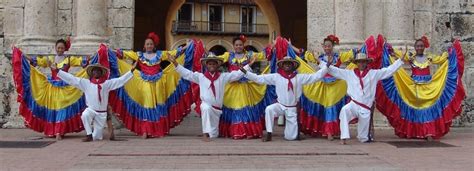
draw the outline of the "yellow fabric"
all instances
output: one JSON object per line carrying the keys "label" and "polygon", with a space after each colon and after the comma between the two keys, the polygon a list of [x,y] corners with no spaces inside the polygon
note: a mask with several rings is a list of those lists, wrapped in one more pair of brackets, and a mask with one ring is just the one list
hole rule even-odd
{"label": "yellow fabric", "polygon": [[[131,80],[126,83],[124,87],[126,91],[130,98],[142,106],[146,108],[154,108],[158,104],[164,104],[168,98],[175,90],[178,83],[180,79],[180,75],[175,70],[174,65],[170,65],[163,70],[163,74],[161,78],[155,82],[151,82],[143,80],[140,75],[139,71],[134,71],[134,76]],[[123,60],[118,60],[119,71],[122,76],[125,73],[131,69],[131,65]],[[184,54],[177,58],[177,63],[184,64]]]}
{"label": "yellow fabric", "polygon": [[[266,85],[260,85],[250,81],[248,82],[234,82],[230,83],[225,86],[224,102],[223,103],[226,107],[234,109],[240,109],[244,107],[254,106],[255,105],[262,101],[265,96],[266,90]],[[248,60],[248,53],[250,53],[256,58],[256,61],[262,61],[267,60],[263,52],[244,52],[247,53],[245,56],[239,59],[233,57],[233,63],[243,63]],[[225,52],[223,55],[217,56],[224,60],[224,62],[229,62],[230,54],[229,52]]]}
{"label": "yellow fabric", "polygon": [[[239,59],[235,58],[234,57],[232,63],[242,63],[248,60],[248,53],[252,53],[253,57],[257,58],[256,59],[256,61],[265,61],[266,59],[266,57],[264,53],[262,52],[245,52],[246,54],[243,58]],[[229,61],[230,56],[230,52],[225,52],[224,54],[217,56],[221,58],[222,58],[224,63],[229,62],[228,59]]]}
{"label": "yellow fabric", "polygon": [[[343,52],[339,53],[339,59],[341,62],[342,63],[350,62],[354,57],[352,50],[350,50]],[[316,56],[312,53],[308,51],[306,51],[304,55],[304,59],[308,62],[313,63],[318,63],[318,59],[316,59],[320,56]]]}
{"label": "yellow fabric", "polygon": [[257,104],[264,98],[266,91],[266,85],[260,85],[253,82],[242,83],[238,82],[233,82],[231,83],[230,83],[225,86],[224,103],[225,106],[231,108],[236,109],[240,109],[244,107],[246,107],[253,106]]}
{"label": "yellow fabric", "polygon": [[[68,64],[73,67],[83,66],[82,65],[83,56],[69,56],[64,59],[64,60],[57,64],[58,67],[62,69],[63,65]],[[37,56],[36,61],[37,59],[37,66],[44,67],[49,67],[48,61],[49,59],[50,63],[54,63],[55,60],[55,56],[51,55],[49,56]]]}
{"label": "yellow fabric", "polygon": [[[404,69],[400,69],[395,73],[393,77],[398,91],[400,96],[403,100],[407,104],[412,107],[418,109],[426,108],[432,106],[441,95],[443,90],[445,86],[448,70],[448,61],[444,59],[444,62],[440,63],[440,67],[432,77],[431,82],[424,84],[417,84],[413,81],[408,73]],[[392,58],[391,60],[392,64],[394,61]]]}
{"label": "yellow fabric", "polygon": [[[449,54],[446,52],[445,52],[440,55],[427,54],[427,58],[429,59],[422,63],[415,61],[417,60],[413,60],[415,57],[415,55],[412,56],[408,56],[408,54],[403,57],[405,58],[403,59],[412,61],[412,64],[418,67],[423,69],[428,67],[432,64],[440,64],[444,63],[447,59]],[[394,53],[398,56],[402,56],[402,52],[399,50],[395,50],[394,48]]]}
{"label": "yellow fabric", "polygon": [[[137,52],[129,50],[123,50],[123,59],[129,59],[135,61],[137,61],[139,58],[139,53],[141,53],[142,52]],[[169,51],[161,51],[161,60],[168,60],[168,52],[171,55],[176,55],[177,51],[178,50],[171,50]],[[151,66],[153,65],[145,61],[141,61],[144,63],[149,66]]]}
{"label": "yellow fabric", "polygon": [[[325,107],[329,107],[334,105],[342,99],[346,94],[347,84],[342,80],[336,80],[335,82],[329,83],[325,83],[321,81],[311,84],[303,86],[303,93],[306,97],[312,101],[320,104]],[[307,74],[316,72],[314,69],[301,59],[302,58],[297,57],[297,59],[301,64],[298,69],[298,73],[303,73]]]}
{"label": "yellow fabric", "polygon": [[[30,71],[30,77],[32,93],[32,96],[37,103],[42,106],[46,106],[49,110],[50,109],[56,110],[65,108],[70,105],[76,102],[80,99],[83,94],[82,91],[72,86],[58,87],[53,86],[47,79],[47,77],[35,68],[30,66],[31,70]],[[75,75],[81,77],[86,77],[86,73],[84,69],[83,69]]]}

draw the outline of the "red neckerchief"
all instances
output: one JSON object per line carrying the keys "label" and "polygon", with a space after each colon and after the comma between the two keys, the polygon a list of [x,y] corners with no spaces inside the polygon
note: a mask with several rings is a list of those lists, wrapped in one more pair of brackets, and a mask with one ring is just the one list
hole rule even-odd
{"label": "red neckerchief", "polygon": [[216,95],[214,81],[218,79],[220,75],[220,72],[215,72],[213,77],[212,74],[208,71],[207,70],[204,74],[204,76],[210,80],[211,82],[210,87],[213,93],[214,97],[216,97]]}
{"label": "red neckerchief", "polygon": [[293,73],[288,74],[282,70],[280,68],[278,71],[278,75],[279,73],[280,75],[288,80],[288,91],[290,91],[290,88],[293,92],[293,85],[291,81],[291,79],[295,77],[297,74],[297,72],[295,71],[291,72]]}
{"label": "red neckerchief", "polygon": [[356,75],[359,79],[360,85],[362,89],[363,92],[364,86],[362,78],[364,78],[366,76],[370,69],[368,69],[366,68],[361,74],[361,71],[357,68],[355,69],[354,70],[354,71]]}
{"label": "red neckerchief", "polygon": [[99,103],[101,103],[101,95],[100,93],[102,88],[101,85],[103,83],[107,80],[107,77],[105,76],[103,76],[98,79],[94,78],[90,78],[90,82],[97,85],[98,89],[98,93]]}

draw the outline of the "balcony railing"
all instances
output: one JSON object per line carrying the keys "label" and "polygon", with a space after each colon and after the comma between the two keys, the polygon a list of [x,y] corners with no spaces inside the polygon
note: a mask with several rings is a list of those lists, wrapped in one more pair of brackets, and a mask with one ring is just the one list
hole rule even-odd
{"label": "balcony railing", "polygon": [[258,36],[268,36],[268,24],[254,24],[242,23],[220,22],[196,21],[173,21],[173,27],[172,32],[175,34],[218,34],[235,35],[242,34]]}

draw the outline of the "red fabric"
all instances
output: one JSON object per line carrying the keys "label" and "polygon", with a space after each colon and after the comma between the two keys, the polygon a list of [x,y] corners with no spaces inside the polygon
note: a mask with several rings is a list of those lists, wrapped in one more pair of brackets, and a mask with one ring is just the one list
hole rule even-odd
{"label": "red fabric", "polygon": [[288,41],[285,39],[281,37],[277,37],[275,41],[276,41],[275,45],[276,51],[276,55],[277,61],[281,60],[282,59],[286,56],[287,56],[288,52]]}
{"label": "red fabric", "polygon": [[108,78],[104,76],[98,79],[94,78],[90,78],[90,82],[97,85],[98,89],[98,95],[99,101],[101,104],[102,97],[101,99],[101,95],[100,93],[102,88],[101,84],[103,84],[107,79]]}
{"label": "red fabric", "polygon": [[331,122],[326,122],[322,120],[320,120],[316,117],[311,116],[305,111],[301,109],[300,112],[299,117],[300,117],[299,121],[301,126],[301,131],[304,133],[308,135],[314,136],[318,136],[339,135],[340,131],[339,120]]}
{"label": "red fabric", "polygon": [[184,117],[191,111],[192,99],[192,94],[190,90],[184,94],[177,103],[170,108],[168,112],[168,116],[160,118],[158,121],[147,121],[141,120],[135,117],[128,112],[124,103],[117,97],[116,91],[112,91],[110,94],[109,104],[114,104],[110,106],[112,106],[112,110],[123,123],[126,128],[140,136],[145,133],[152,137],[162,137],[169,134],[171,128],[173,128],[181,123]]}
{"label": "red fabric", "polygon": [[204,74],[204,76],[210,80],[211,82],[210,87],[213,93],[214,97],[216,97],[216,95],[214,81],[218,79],[220,75],[220,72],[215,72],[214,75],[210,75],[212,74],[208,71],[207,70]]}
{"label": "red fabric", "polygon": [[244,36],[246,35],[240,35],[239,38],[244,44],[247,40],[248,39]]}
{"label": "red fabric", "polygon": [[68,51],[70,49],[71,45],[71,41],[70,37],[67,37],[65,43],[66,41],[65,47],[65,51]]}
{"label": "red fabric", "polygon": [[360,102],[356,101],[352,99],[351,100],[351,101],[360,106],[366,109],[371,111],[371,108],[368,106]]}
{"label": "red fabric", "polygon": [[[252,122],[246,123],[242,122],[234,124],[226,123],[222,121],[220,121],[219,126],[219,136],[224,137],[229,137],[235,139],[246,139],[257,138],[261,138],[263,133],[263,128],[265,127],[265,123],[263,122]],[[261,121],[264,121],[264,118],[261,118]]]}
{"label": "red fabric", "polygon": [[327,38],[328,39],[334,43],[336,45],[340,44],[339,43],[339,38],[337,36],[333,35],[328,35]]}
{"label": "red fabric", "polygon": [[108,48],[105,44],[101,44],[98,51],[98,63],[105,67],[105,68],[109,68],[110,70],[110,63],[108,57],[109,59],[108,52]]}
{"label": "red fabric", "polygon": [[[400,110],[398,106],[390,100],[382,86],[380,81],[377,86],[376,96],[377,104],[376,106],[379,111],[386,116],[389,122],[394,128],[396,135],[402,138],[426,138],[427,136],[431,136],[434,138],[440,138],[449,132],[450,127],[452,123],[452,119],[460,115],[462,111],[462,102],[466,95],[465,90],[462,83],[462,77],[464,70],[464,57],[460,43],[457,39],[453,44],[453,48],[456,49],[458,70],[458,74],[456,91],[453,97],[448,105],[443,109],[442,116],[436,120],[426,123],[414,123],[403,119],[400,114]],[[449,49],[450,53],[453,49]]]}
{"label": "red fabric", "polygon": [[424,75],[428,75],[432,74],[430,72],[430,68],[428,67],[422,69],[418,67],[412,67],[412,75],[419,75],[423,76]]}
{"label": "red fabric", "polygon": [[357,68],[355,69],[354,70],[354,71],[356,75],[359,79],[360,84],[361,88],[362,91],[364,88],[363,80],[362,79],[366,76],[369,71],[369,69],[364,70],[361,74],[361,71]]}
{"label": "red fabric", "polygon": [[430,46],[430,44],[428,38],[426,36],[422,36],[420,39],[423,43],[425,48],[429,48]]}
{"label": "red fabric", "polygon": [[147,39],[151,39],[153,42],[156,47],[159,43],[159,39],[160,40],[158,35],[154,32],[150,32],[147,36]]}
{"label": "red fabric", "polygon": [[141,72],[142,72],[147,75],[153,75],[159,73],[161,70],[160,65],[157,65],[149,66],[141,61],[138,61],[138,64],[137,64]]}
{"label": "red fabric", "polygon": [[[205,54],[205,50],[206,51],[203,44],[201,40],[196,39],[194,40],[193,40],[195,45],[194,49],[193,64],[193,71],[201,72],[202,70],[202,66],[200,60]],[[195,109],[196,113],[200,116],[201,113],[200,108],[201,100],[200,98],[199,85],[194,83],[191,83],[192,94],[192,98],[195,103]]]}
{"label": "red fabric", "polygon": [[280,69],[279,68],[277,72],[278,72],[279,75],[280,73],[280,75],[288,80],[288,91],[292,90],[293,91],[294,91],[292,81],[291,83],[291,79],[295,77],[297,74],[297,72],[295,71],[289,74]]}
{"label": "red fabric", "polygon": [[80,118],[82,111],[77,114],[72,118],[63,122],[57,123],[51,123],[39,118],[35,118],[28,106],[24,100],[23,96],[22,75],[22,52],[18,48],[14,47],[13,49],[12,58],[13,78],[15,85],[17,93],[18,93],[17,100],[20,103],[19,108],[19,112],[23,117],[25,121],[25,126],[33,130],[39,132],[43,132],[47,136],[54,136],[57,134],[64,135],[67,133],[75,132],[79,132],[83,130],[82,120]]}

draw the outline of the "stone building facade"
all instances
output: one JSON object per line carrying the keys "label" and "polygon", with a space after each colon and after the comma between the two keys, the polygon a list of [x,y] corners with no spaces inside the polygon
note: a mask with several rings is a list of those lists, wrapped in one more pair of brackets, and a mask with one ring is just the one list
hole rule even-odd
{"label": "stone building facade", "polygon": [[[171,32],[172,26],[171,22],[177,11],[186,0],[168,0],[152,1],[130,0],[0,0],[0,124],[4,127],[17,127],[22,125],[21,119],[18,115],[18,106],[12,78],[10,45],[14,44],[22,48],[26,54],[54,54],[54,40],[71,35],[74,43],[69,54],[92,54],[97,48],[100,43],[106,43],[113,48],[136,49],[141,46],[142,38],[136,35],[156,30],[164,41],[160,48],[170,48],[176,43]],[[291,37],[294,44],[307,49],[317,49],[325,36],[329,34],[339,35],[342,45],[338,47],[344,49],[359,46],[368,35],[381,33],[385,35],[388,41],[399,47],[407,43],[411,46],[415,39],[427,34],[433,45],[428,51],[439,53],[447,47],[453,38],[460,38],[466,59],[465,66],[464,83],[470,100],[466,100],[467,109],[472,110],[474,94],[474,36],[474,0],[314,0],[296,1],[284,0],[280,1],[264,0],[255,0],[255,4],[261,9],[263,15],[267,18],[270,36],[280,34],[286,37]],[[144,11],[143,2],[152,4],[149,11],[160,14],[155,21],[147,21],[145,17],[138,17],[138,11]],[[469,125],[472,121],[473,111],[466,110],[464,117],[456,121],[457,125]],[[145,26],[149,23],[158,23],[149,28]],[[202,0],[211,3],[219,0]]]}

